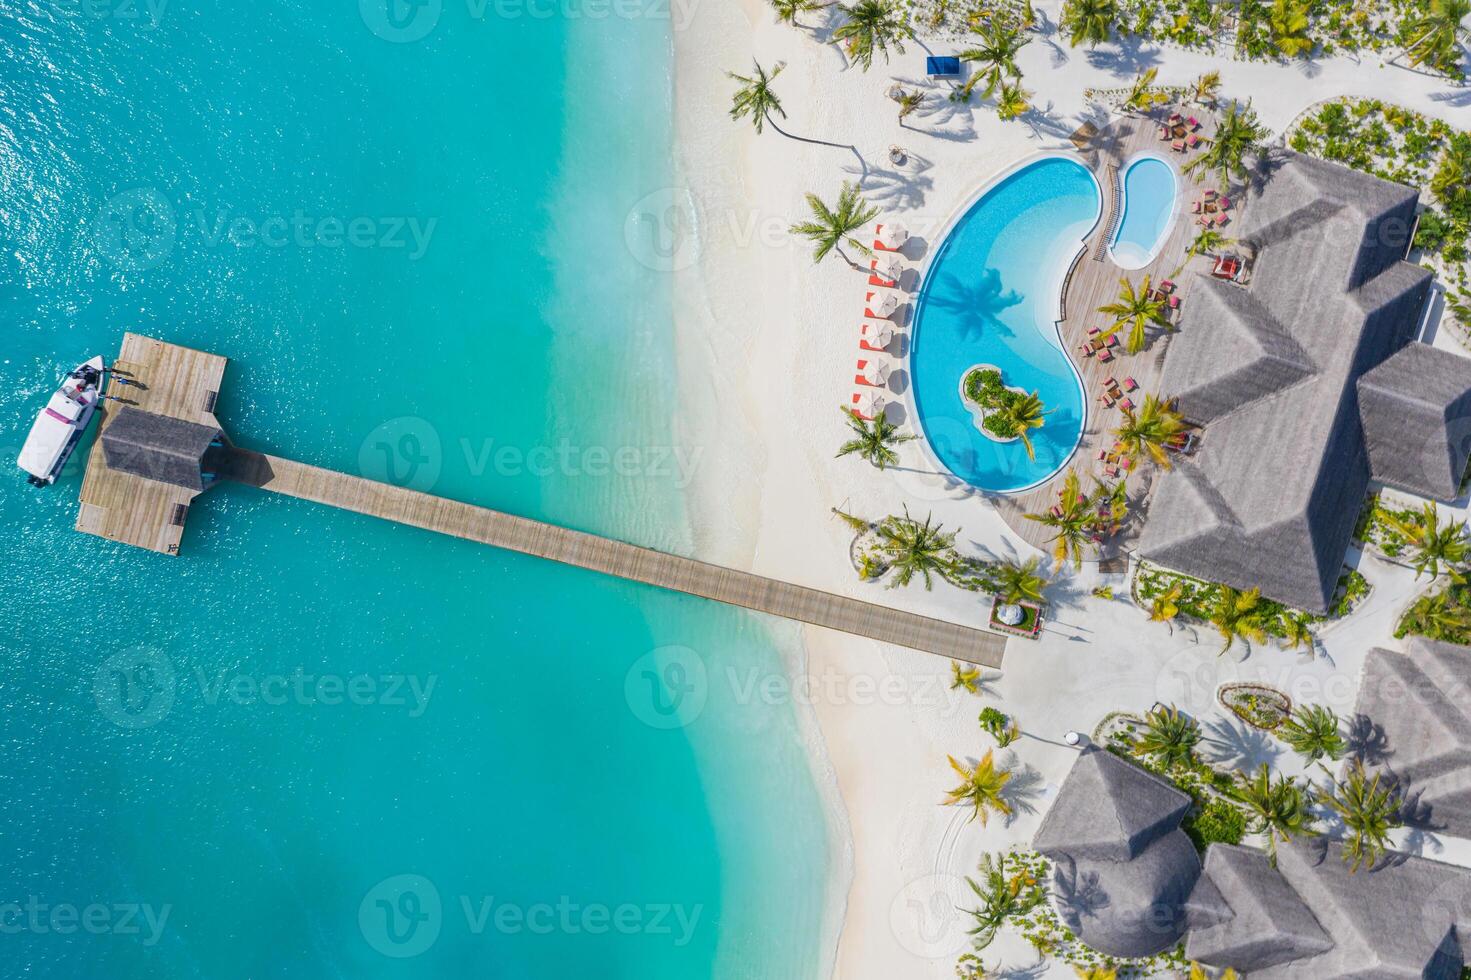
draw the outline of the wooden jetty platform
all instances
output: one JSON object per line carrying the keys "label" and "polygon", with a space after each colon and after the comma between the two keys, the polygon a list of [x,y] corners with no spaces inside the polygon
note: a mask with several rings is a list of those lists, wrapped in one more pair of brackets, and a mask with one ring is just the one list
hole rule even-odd
{"label": "wooden jetty platform", "polygon": [[[237,447],[222,436],[223,447],[206,457],[215,477],[290,496],[802,622],[986,666],[1000,667],[1007,639],[999,634],[712,564]],[[78,530],[167,554],[178,554],[188,505],[199,492],[131,475],[110,467],[101,437],[92,451],[84,484]],[[224,359],[128,333],[120,361],[147,389],[111,384],[109,394],[136,401],[134,408],[220,429],[212,412],[225,366]]]}

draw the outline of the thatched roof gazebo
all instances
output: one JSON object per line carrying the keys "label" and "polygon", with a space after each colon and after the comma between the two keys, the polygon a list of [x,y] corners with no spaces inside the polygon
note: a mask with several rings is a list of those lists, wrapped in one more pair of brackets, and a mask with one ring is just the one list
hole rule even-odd
{"label": "thatched roof gazebo", "polygon": [[199,492],[207,488],[205,458],[211,447],[220,445],[222,433],[218,428],[152,413],[131,407],[124,407],[102,433],[101,439],[107,465],[110,469],[159,483]]}

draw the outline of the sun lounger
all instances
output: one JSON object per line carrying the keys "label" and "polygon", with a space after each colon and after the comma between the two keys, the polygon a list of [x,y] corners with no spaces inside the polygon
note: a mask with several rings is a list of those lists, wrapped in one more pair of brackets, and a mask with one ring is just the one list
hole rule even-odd
{"label": "sun lounger", "polygon": [[1103,379],[1102,384],[1105,388],[1111,388],[1117,386],[1117,380],[1111,376]]}
{"label": "sun lounger", "polygon": [[1100,361],[1105,363],[1110,362],[1113,358],[1113,352],[1106,347],[1098,352],[1098,357]]}
{"label": "sun lounger", "polygon": [[1107,451],[1100,449],[1096,456],[1096,461],[1104,461],[1107,457]]}
{"label": "sun lounger", "polygon": [[1168,305],[1171,310],[1176,310],[1180,308],[1180,296],[1170,296],[1168,300]]}
{"label": "sun lounger", "polygon": [[1117,478],[1119,474],[1118,467],[1110,465],[1104,468],[1104,472],[1111,478]]}
{"label": "sun lounger", "polygon": [[1201,143],[1200,137],[1194,133],[1190,133],[1186,139],[1187,147],[1194,148]]}
{"label": "sun lounger", "polygon": [[1182,115],[1178,112],[1174,112],[1167,117],[1167,121],[1171,124],[1179,123],[1182,119]]}
{"label": "sun lounger", "polygon": [[1197,118],[1193,116],[1189,116],[1186,120],[1187,125],[1193,130],[1199,129],[1201,124]]}
{"label": "sun lounger", "polygon": [[1219,207],[1222,211],[1229,210],[1231,203],[1230,199],[1226,197],[1220,197],[1218,203]]}
{"label": "sun lounger", "polygon": [[1099,401],[1107,408],[1113,406],[1115,402],[1114,398],[1106,392],[1100,396]]}
{"label": "sun lounger", "polygon": [[1173,133],[1172,129],[1166,126],[1159,126],[1159,136],[1160,140],[1168,140],[1172,138]]}
{"label": "sun lounger", "polygon": [[1176,139],[1171,144],[1171,149],[1176,152],[1184,152],[1186,148],[1185,141]]}
{"label": "sun lounger", "polygon": [[1131,376],[1124,378],[1123,386],[1125,391],[1130,392],[1137,390],[1138,386],[1137,382]]}
{"label": "sun lounger", "polygon": [[1118,338],[1116,334],[1110,334],[1104,341],[1106,347],[1112,348],[1118,344]]}
{"label": "sun lounger", "polygon": [[1086,357],[1092,357],[1096,352],[1095,348],[1088,344],[1084,344],[1079,346],[1080,353]]}
{"label": "sun lounger", "polygon": [[1216,199],[1218,195],[1218,191],[1212,188],[1204,190],[1204,198],[1208,201],[1212,201]]}
{"label": "sun lounger", "polygon": [[1100,327],[1095,326],[1088,329],[1087,333],[1091,337],[1098,335],[1101,331]]}
{"label": "sun lounger", "polygon": [[961,69],[960,58],[956,56],[928,56],[925,63],[926,67],[926,74],[931,77],[942,78],[959,76]]}
{"label": "sun lounger", "polygon": [[1218,227],[1223,227],[1230,221],[1229,216],[1222,214],[1215,215],[1215,225]]}
{"label": "sun lounger", "polygon": [[1191,210],[1193,214],[1198,214],[1202,213],[1203,203],[1198,200],[1192,202]]}
{"label": "sun lounger", "polygon": [[1170,279],[1163,279],[1158,283],[1161,290],[1167,293],[1173,292],[1176,287],[1176,283]]}
{"label": "sun lounger", "polygon": [[1134,411],[1135,405],[1130,398],[1124,397],[1119,403],[1122,408],[1128,411]]}

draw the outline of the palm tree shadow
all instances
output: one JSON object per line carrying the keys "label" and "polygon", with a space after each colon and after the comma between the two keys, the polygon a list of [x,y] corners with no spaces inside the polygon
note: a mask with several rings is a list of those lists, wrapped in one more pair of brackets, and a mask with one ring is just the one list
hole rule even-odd
{"label": "palm tree shadow", "polygon": [[1020,816],[1038,813],[1036,802],[1040,798],[1047,783],[1042,773],[1029,764],[1024,764],[1018,768],[1012,768],[1012,775],[1003,788],[1000,795],[1012,812],[1003,816],[1003,826],[1009,828]]}
{"label": "palm tree shadow", "polygon": [[923,133],[938,138],[957,141],[973,139],[976,134],[971,108],[967,103],[955,101],[950,98],[953,87],[947,89],[931,84],[922,85],[903,79],[895,79],[906,88],[928,87],[928,97],[914,114],[915,121],[924,123]]}
{"label": "palm tree shadow", "polygon": [[1008,967],[998,967],[992,974],[1000,980],[1041,980],[1046,974],[1050,966],[1050,961],[1042,959],[1037,962],[1028,966]]}
{"label": "palm tree shadow", "polygon": [[1138,42],[1120,42],[1116,48],[1090,48],[1085,54],[1085,58],[1091,67],[1111,74],[1122,79],[1136,75],[1150,68],[1159,66],[1162,61],[1162,50],[1157,47],[1145,47]]}
{"label": "palm tree shadow", "polygon": [[1346,741],[1349,755],[1361,761],[1366,766],[1385,765],[1393,754],[1388,744],[1388,738],[1383,728],[1363,713],[1357,713],[1349,719],[1347,724]]}
{"label": "palm tree shadow", "polygon": [[999,271],[988,268],[972,281],[953,273],[947,273],[931,288],[926,301],[945,311],[961,316],[959,327],[965,340],[975,340],[984,335],[1013,337],[1015,332],[999,318],[1001,312],[1022,302],[1024,297],[1018,292],[1004,288]]}
{"label": "palm tree shadow", "polygon": [[1232,718],[1213,720],[1205,725],[1205,738],[1215,751],[1212,763],[1229,764],[1245,773],[1258,769],[1263,764],[1272,765],[1282,753],[1282,748],[1265,732]]}
{"label": "palm tree shadow", "polygon": [[926,194],[933,186],[933,178],[928,175],[934,163],[910,151],[907,155],[908,166],[903,169],[886,169],[870,168],[865,164],[859,171],[852,167],[844,167],[845,172],[856,175],[859,183],[870,202],[895,209],[916,209],[923,206]]}
{"label": "palm tree shadow", "polygon": [[1065,122],[1051,115],[1055,104],[1050,101],[1045,108],[1039,109],[1034,107],[1029,109],[1019,117],[1020,121],[1027,125],[1034,139],[1046,137],[1061,138],[1069,136],[1073,131]]}
{"label": "palm tree shadow", "polygon": [[1064,923],[1076,933],[1085,918],[1092,918],[1111,906],[1111,900],[1096,872],[1088,872],[1080,875],[1072,861],[1062,858],[1055,864],[1051,883],[1059,914]]}

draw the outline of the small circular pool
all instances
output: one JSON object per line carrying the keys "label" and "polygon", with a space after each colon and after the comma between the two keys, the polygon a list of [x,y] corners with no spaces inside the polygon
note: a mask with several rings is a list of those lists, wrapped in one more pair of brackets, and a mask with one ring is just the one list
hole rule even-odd
{"label": "small circular pool", "polygon": [[1149,264],[1154,258],[1168,233],[1175,210],[1177,183],[1173,167],[1163,159],[1151,155],[1139,156],[1125,168],[1122,181],[1123,210],[1118,229],[1110,246],[1110,253],[1116,264],[1125,269],[1139,269]]}
{"label": "small circular pool", "polygon": [[[948,230],[930,264],[916,305],[910,361],[914,405],[922,432],[938,461],[957,477],[982,490],[1013,493],[1047,480],[1065,465],[1078,444],[1086,414],[1081,381],[1061,345],[1056,326],[1063,279],[1100,215],[1101,197],[1096,180],[1084,166],[1064,157],[1044,157],[1010,174],[985,191]],[[1005,385],[1037,392],[1048,412],[1043,427],[1028,432],[1036,455],[1031,459],[1022,440],[999,441],[982,433],[958,389],[963,373],[980,362],[999,367]]]}

